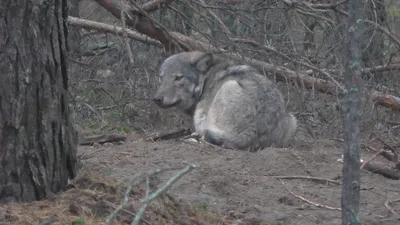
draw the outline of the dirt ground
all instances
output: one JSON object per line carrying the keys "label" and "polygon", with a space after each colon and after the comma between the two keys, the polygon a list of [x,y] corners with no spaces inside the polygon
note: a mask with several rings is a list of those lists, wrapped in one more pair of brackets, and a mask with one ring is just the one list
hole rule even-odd
{"label": "dirt ground", "polygon": [[[256,221],[265,221],[269,224],[302,225],[322,224],[326,225],[341,224],[341,212],[334,209],[328,209],[311,204],[294,196],[300,196],[315,203],[338,209],[341,205],[341,185],[307,179],[278,179],[273,176],[310,176],[341,181],[342,164],[339,160],[342,154],[342,143],[334,140],[306,140],[298,137],[291,148],[268,148],[255,153],[223,149],[205,144],[178,140],[159,141],[155,142],[144,141],[142,136],[136,134],[128,137],[127,141],[119,145],[109,144],[78,148],[82,166],[98,172],[107,178],[111,178],[123,181],[127,181],[141,173],[174,166],[184,166],[188,164],[194,164],[201,166],[187,174],[170,188],[169,194],[180,201],[186,202],[204,210],[209,210],[260,224]],[[362,170],[361,199],[360,207],[362,224],[400,224],[399,218],[394,216],[385,206],[386,201],[400,198],[398,186],[400,181],[388,179],[380,175]],[[159,185],[171,178],[178,171],[171,171],[157,176]],[[373,153],[362,150],[362,159],[366,160],[372,157]],[[393,204],[392,209],[400,211],[400,205]],[[374,162],[386,163],[385,159],[378,158]]]}

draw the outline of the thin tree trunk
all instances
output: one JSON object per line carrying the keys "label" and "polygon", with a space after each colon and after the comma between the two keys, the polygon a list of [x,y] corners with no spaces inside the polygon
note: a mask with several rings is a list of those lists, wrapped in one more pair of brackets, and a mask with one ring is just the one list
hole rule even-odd
{"label": "thin tree trunk", "polygon": [[39,200],[53,193],[60,191],[68,184],[68,178],[75,177],[76,165],[77,135],[72,124],[68,102],[67,39],[67,0],[42,1],[26,0],[4,0],[0,5],[0,103],[0,203]]}
{"label": "thin tree trunk", "polygon": [[359,128],[359,115],[361,100],[361,44],[364,28],[363,23],[357,23],[357,20],[363,19],[365,11],[365,1],[348,1],[348,8],[349,16],[346,28],[347,34],[345,41],[344,55],[345,61],[345,88],[346,90],[344,100],[344,154],[343,175],[342,198],[342,225],[356,224],[360,224],[359,211],[360,187],[360,159]]}

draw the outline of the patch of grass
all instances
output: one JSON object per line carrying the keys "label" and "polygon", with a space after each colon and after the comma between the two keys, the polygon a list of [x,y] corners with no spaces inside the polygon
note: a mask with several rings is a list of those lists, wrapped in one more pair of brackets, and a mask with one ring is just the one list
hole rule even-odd
{"label": "patch of grass", "polygon": [[[0,214],[0,220],[6,224],[40,224],[46,221],[52,220],[52,225],[63,225],[67,224],[78,225],[96,225],[103,224],[106,218],[120,204],[124,194],[125,186],[115,180],[109,180],[105,179],[93,172],[82,169],[65,192],[60,193],[50,198],[45,200],[26,203],[13,203],[0,205],[0,211],[6,213]],[[167,194],[163,194],[156,199],[153,204],[148,207],[142,218],[150,224],[161,224],[166,225],[179,224],[196,225],[194,224],[211,225],[215,224],[222,225],[234,224],[235,218],[208,211],[210,210],[206,203],[201,203],[197,208],[185,203],[179,203]],[[139,208],[141,207],[140,201],[145,195],[145,189],[139,187],[131,191],[130,200],[133,204],[127,205],[121,212],[117,214],[116,221],[111,222],[114,225],[130,224]],[[242,225],[252,224],[241,222],[235,224]]]}
{"label": "patch of grass", "polygon": [[196,205],[198,206],[196,208],[200,211],[205,212],[209,210],[208,205],[208,204],[203,202]]}
{"label": "patch of grass", "polygon": [[79,218],[79,219],[73,221],[72,224],[73,225],[86,225],[86,224],[83,218]]}

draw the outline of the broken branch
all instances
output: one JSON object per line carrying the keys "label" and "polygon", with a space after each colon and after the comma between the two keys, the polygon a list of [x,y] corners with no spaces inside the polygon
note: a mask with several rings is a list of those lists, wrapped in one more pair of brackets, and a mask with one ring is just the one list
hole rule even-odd
{"label": "broken branch", "polygon": [[[161,28],[157,22],[150,17],[146,16],[149,19],[144,19],[143,16],[148,14],[142,8],[138,7],[137,9],[133,8],[129,9],[123,9],[118,2],[120,0],[95,0],[96,2],[112,14],[114,17],[119,18],[121,9],[131,13],[126,18],[126,24],[134,27],[137,31],[150,37],[154,38],[158,40],[162,43],[164,47],[167,52],[174,52],[181,47],[185,50],[188,50],[184,46],[176,42],[165,29],[159,29]],[[136,12],[141,9],[141,13]]]}
{"label": "broken branch", "polygon": [[361,164],[360,169],[363,169],[365,165],[371,162],[378,156],[382,154],[382,152],[386,151],[382,149],[376,153],[368,160],[362,163],[362,166]]}
{"label": "broken branch", "polygon": [[146,138],[147,141],[151,140],[154,141],[167,140],[179,138],[190,134],[190,129],[181,129],[179,130],[162,134],[159,134],[153,137]]}
{"label": "broken branch", "polygon": [[102,144],[110,142],[116,142],[125,141],[127,137],[128,136],[123,135],[113,134],[103,134],[101,135],[96,135],[85,137],[78,143],[81,145],[92,145],[95,143]]}
{"label": "broken branch", "polygon": [[367,170],[374,173],[379,174],[387,178],[395,180],[399,180],[400,178],[400,172],[398,171],[393,170],[389,168],[382,167],[375,164],[369,163],[368,163],[364,165],[363,169]]}
{"label": "broken branch", "polygon": [[295,197],[303,201],[320,208],[324,208],[332,210],[341,211],[341,208],[339,208],[328,206],[321,204],[313,202],[299,195],[297,195],[286,187],[285,183],[280,179],[279,180],[287,191]]}
{"label": "broken branch", "polygon": [[80,27],[85,29],[92,30],[96,30],[101,31],[106,33],[110,33],[114,34],[121,35],[125,32],[129,38],[142,42],[146,44],[153,45],[162,46],[161,42],[160,42],[145,35],[136,32],[129,29],[124,30],[122,27],[110,25],[94,21],[68,16],[68,23],[71,25]]}
{"label": "broken branch", "polygon": [[400,199],[396,199],[398,200],[388,201],[387,200],[384,204],[387,209],[393,214],[395,215],[399,215],[398,213],[394,211],[392,207],[389,205],[395,203],[400,202]]}
{"label": "broken branch", "polygon": [[332,183],[340,185],[341,183],[341,182],[329,179],[316,177],[304,176],[273,176],[274,178],[281,179],[306,179],[315,181],[324,182]]}

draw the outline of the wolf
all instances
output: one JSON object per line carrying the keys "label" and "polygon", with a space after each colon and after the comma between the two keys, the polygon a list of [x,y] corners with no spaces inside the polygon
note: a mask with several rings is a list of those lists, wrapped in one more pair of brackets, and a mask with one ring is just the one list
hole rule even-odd
{"label": "wolf", "polygon": [[192,117],[196,133],[202,137],[206,142],[229,149],[256,150],[271,146],[280,148],[288,146],[293,138],[298,126],[296,116],[286,110],[282,94],[272,81],[250,66],[245,64],[238,65],[221,54],[197,51],[178,53],[170,56],[163,61],[159,69],[160,86],[153,97],[153,101],[161,108],[165,109],[175,107]]}

